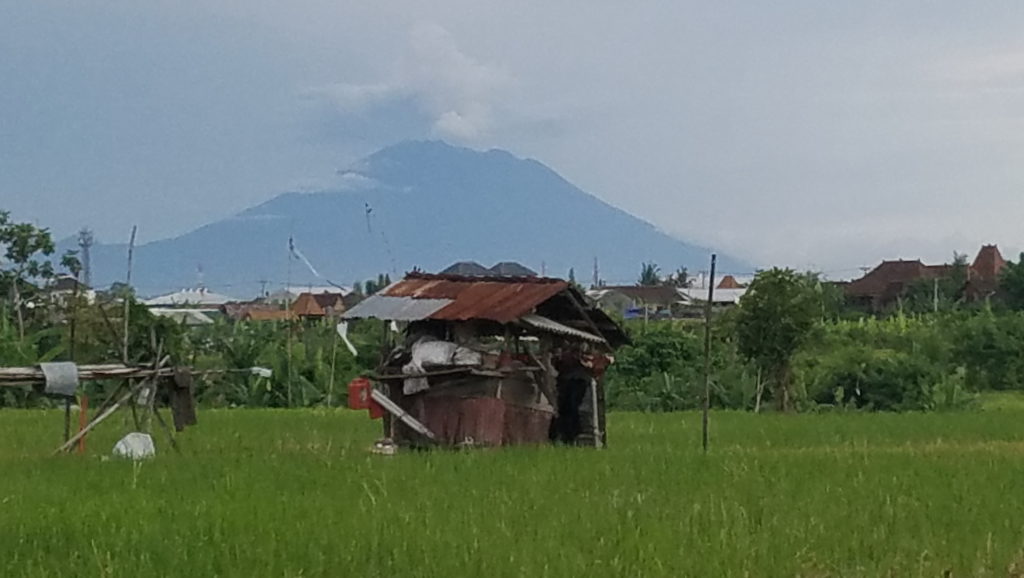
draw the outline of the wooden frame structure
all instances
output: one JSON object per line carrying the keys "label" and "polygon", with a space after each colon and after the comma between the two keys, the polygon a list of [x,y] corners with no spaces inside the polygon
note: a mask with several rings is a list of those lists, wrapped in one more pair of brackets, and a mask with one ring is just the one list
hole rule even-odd
{"label": "wooden frame structure", "polygon": [[[131,410],[136,431],[151,433],[153,417],[166,434],[170,446],[176,451],[180,451],[171,426],[160,411],[157,401],[161,393],[165,393],[171,403],[174,427],[178,432],[197,422],[192,384],[195,376],[230,373],[250,373],[255,369],[194,371],[190,368],[168,366],[169,357],[165,357],[151,366],[115,364],[87,365],[77,366],[79,381],[120,380],[119,384],[96,410],[92,418],[86,421],[74,436],[70,435],[69,414],[65,414],[65,442],[55,450],[54,454],[69,451],[90,432],[121,409],[127,408]],[[25,367],[0,367],[0,387],[31,387],[41,390],[46,384],[46,377],[41,366]],[[69,401],[74,397],[60,396]]]}

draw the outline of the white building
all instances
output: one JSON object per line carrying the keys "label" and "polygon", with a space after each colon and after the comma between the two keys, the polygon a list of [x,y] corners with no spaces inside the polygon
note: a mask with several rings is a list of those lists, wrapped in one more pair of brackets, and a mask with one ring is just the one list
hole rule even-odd
{"label": "white building", "polygon": [[175,307],[190,306],[198,308],[204,308],[215,309],[222,305],[237,300],[228,296],[212,292],[205,288],[198,288],[194,289],[185,289],[172,293],[144,300],[143,304],[149,307]]}

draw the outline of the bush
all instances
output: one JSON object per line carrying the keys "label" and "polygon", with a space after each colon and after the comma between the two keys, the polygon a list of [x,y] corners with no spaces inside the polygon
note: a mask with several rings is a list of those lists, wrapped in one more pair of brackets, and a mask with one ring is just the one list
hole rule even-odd
{"label": "bush", "polygon": [[1024,314],[1016,312],[997,315],[988,309],[961,321],[953,335],[955,356],[960,359],[966,371],[968,385],[975,390],[1015,390],[1024,389]]}
{"label": "bush", "polygon": [[888,349],[880,349],[861,346],[848,346],[820,359],[816,364],[805,358],[800,375],[809,398],[817,404],[834,404],[841,407],[887,411],[898,411],[932,409],[935,404],[936,387],[944,380],[943,372],[926,358]]}

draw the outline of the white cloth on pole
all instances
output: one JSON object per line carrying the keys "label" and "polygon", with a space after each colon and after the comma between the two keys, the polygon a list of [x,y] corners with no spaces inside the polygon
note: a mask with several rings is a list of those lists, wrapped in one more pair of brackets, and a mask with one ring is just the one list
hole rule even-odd
{"label": "white cloth on pole", "polygon": [[358,353],[353,343],[348,338],[348,321],[341,321],[336,328],[338,334],[347,348],[353,356],[358,356]]}

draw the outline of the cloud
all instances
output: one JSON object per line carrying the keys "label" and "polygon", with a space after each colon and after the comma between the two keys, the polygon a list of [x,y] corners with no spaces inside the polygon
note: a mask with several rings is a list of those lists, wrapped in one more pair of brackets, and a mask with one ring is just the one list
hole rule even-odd
{"label": "cloud", "polygon": [[958,85],[984,91],[1024,91],[1024,50],[1016,49],[995,52],[968,58],[957,58],[941,61],[936,68],[939,75]]}
{"label": "cloud", "polygon": [[404,109],[397,115],[403,118],[408,137],[429,136],[467,143],[477,142],[491,134],[496,126],[500,99],[515,83],[509,75],[497,67],[479,62],[461,50],[452,36],[445,28],[433,23],[422,22],[413,26],[409,34],[407,49],[387,80],[368,83],[341,83],[311,88],[302,95],[317,103],[326,105],[333,118],[330,122],[342,125],[350,132],[353,125],[360,125],[372,131],[382,117],[394,117],[398,109]]}

